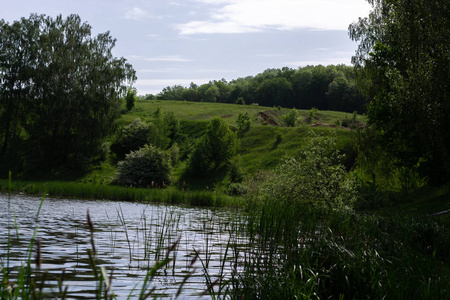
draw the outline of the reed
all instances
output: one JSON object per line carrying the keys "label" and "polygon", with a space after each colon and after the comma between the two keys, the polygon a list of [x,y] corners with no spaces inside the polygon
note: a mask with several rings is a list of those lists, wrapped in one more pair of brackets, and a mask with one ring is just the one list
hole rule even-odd
{"label": "reed", "polygon": [[449,231],[430,218],[415,219],[402,216],[391,217],[369,216],[350,211],[319,211],[267,199],[259,204],[261,208],[257,212],[253,211],[249,216],[245,233],[251,238],[249,247],[255,250],[244,254],[244,270],[239,273],[234,273],[232,281],[228,282],[231,298],[240,299],[305,299],[316,298],[339,299],[359,299],[364,298],[383,299],[409,299],[413,298],[432,299],[447,299],[450,295],[450,269],[448,255],[450,248],[448,241],[450,237]]}
{"label": "reed", "polygon": [[[447,228],[429,217],[386,216],[368,215],[346,210],[318,210],[273,198],[261,199],[248,199],[246,214],[236,214],[235,220],[220,222],[215,215],[207,215],[203,221],[201,232],[204,242],[204,249],[195,249],[191,261],[186,260],[185,271],[177,290],[176,297],[180,296],[183,287],[197,270],[195,266],[199,261],[206,286],[204,293],[215,299],[358,299],[362,298],[379,299],[450,299],[450,244],[450,234]],[[142,215],[134,237],[122,212],[118,210],[117,217],[125,233],[129,252],[130,265],[136,261],[134,245],[144,242],[144,258],[149,261],[148,269],[141,286],[133,296],[142,299],[158,297],[152,282],[157,275],[175,271],[175,263],[179,258],[178,252],[183,242],[180,226],[181,212],[168,208],[157,216],[161,223],[156,224]],[[44,292],[46,273],[33,267],[34,248],[39,244],[35,232],[28,248],[26,263],[13,271],[9,266],[9,238],[6,264],[2,265],[0,293],[1,299],[41,299],[50,296]],[[95,233],[95,222],[87,217],[91,243],[88,255],[96,287],[95,298],[114,299],[113,277],[100,263],[96,256]],[[169,202],[178,197],[183,197],[184,204],[192,201],[197,205],[217,205],[221,197],[211,192],[170,193],[164,190],[165,195],[176,195],[163,200]],[[213,275],[210,270],[213,253],[210,231],[227,233],[229,237],[218,262],[219,273]],[[67,288],[63,284],[65,277],[63,273],[51,296],[63,299],[67,298]],[[152,190],[145,191],[153,197],[161,192]],[[40,262],[38,249],[35,262]],[[156,261],[151,267],[150,256]],[[8,227],[8,235],[13,236],[13,232]],[[190,201],[189,197],[199,197]]]}
{"label": "reed", "polygon": [[184,204],[193,206],[216,207],[223,207],[225,206],[234,207],[242,205],[242,199],[238,197],[233,197],[213,191],[180,191],[173,187],[164,189],[160,188],[155,188],[149,189],[125,187],[113,185],[105,185],[74,182],[50,181],[43,182],[31,181],[15,181],[12,184],[0,179],[0,190],[6,191],[11,190],[11,192],[21,192],[29,194],[39,195],[43,194],[56,197],[92,199],[104,199],[122,201],[151,202],[155,203]]}
{"label": "reed", "polygon": [[[18,267],[11,268],[9,264],[11,239],[11,231],[8,227],[8,239],[6,263],[0,262],[1,275],[0,282],[0,299],[4,300],[17,299],[46,299],[51,298],[66,299],[68,296],[68,286],[64,286],[65,274],[64,269],[58,280],[58,284],[52,287],[47,280],[50,280],[47,271],[41,269],[41,251],[40,242],[37,238],[38,226],[34,232],[28,247],[24,264]],[[155,291],[155,286],[151,286],[155,276],[167,268],[172,260],[176,260],[177,256],[176,252],[179,246],[180,238],[172,242],[175,232],[178,228],[179,218],[173,211],[166,211],[160,237],[157,254],[157,259],[153,266],[149,268],[142,282],[140,290],[138,295],[133,295],[136,287],[130,292],[129,298],[136,296],[137,299],[157,298]],[[98,254],[97,247],[95,243],[95,224],[87,211],[87,226],[89,230],[90,247],[86,250],[88,258],[88,262],[92,272],[92,282],[96,282],[96,288],[93,296],[97,299],[117,299],[113,289],[113,269],[108,275],[108,270],[103,266],[98,258]],[[122,211],[118,210],[118,217],[126,233],[130,256],[130,264],[133,259],[131,244],[133,242],[128,234],[127,224]],[[193,275],[193,270],[188,270],[184,277],[183,281],[179,284],[177,291],[177,297],[180,296],[183,286],[187,283],[189,278]],[[37,220],[44,198],[43,196],[36,217]],[[188,268],[192,269],[193,265],[197,259],[196,257]],[[174,271],[174,264],[171,271]],[[16,231],[18,232],[17,224]]]}

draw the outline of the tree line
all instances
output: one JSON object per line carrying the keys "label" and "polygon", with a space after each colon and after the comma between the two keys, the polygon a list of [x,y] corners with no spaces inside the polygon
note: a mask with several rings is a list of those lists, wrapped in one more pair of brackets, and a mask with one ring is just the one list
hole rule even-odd
{"label": "tree line", "polygon": [[279,69],[268,69],[258,75],[228,81],[224,79],[211,81],[200,86],[193,83],[187,88],[180,85],[169,86],[165,88],[157,95],[146,95],[146,99],[173,100],[181,100],[197,102],[212,102],[246,104],[257,104],[265,106],[278,106],[290,108],[305,109],[316,108],[322,110],[331,110],[349,112],[365,112],[366,99],[360,92],[356,82],[356,74],[353,67],[342,65],[333,65],[325,66],[320,65],[316,66],[308,66],[295,69],[286,67]]}

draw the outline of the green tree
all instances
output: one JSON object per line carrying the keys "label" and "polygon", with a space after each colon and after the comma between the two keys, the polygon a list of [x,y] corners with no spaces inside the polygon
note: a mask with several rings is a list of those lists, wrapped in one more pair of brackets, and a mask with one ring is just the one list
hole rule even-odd
{"label": "green tree", "polygon": [[349,31],[351,38],[359,43],[358,49],[353,59],[359,75],[359,85],[365,94],[371,101],[368,108],[369,123],[379,135],[382,146],[395,159],[398,166],[414,169],[419,165],[422,175],[428,176],[430,181],[438,184],[450,180],[450,117],[450,97],[450,44],[448,40],[450,33],[450,6],[448,1],[409,0],[368,0],[373,9],[369,16],[351,25]]}
{"label": "green tree", "polygon": [[136,89],[132,88],[129,88],[126,95],[125,99],[126,103],[126,107],[129,112],[135,105],[135,104],[137,97],[137,93]]}
{"label": "green tree", "polygon": [[2,133],[3,140],[2,155],[8,150],[8,138],[20,130],[25,149],[35,149],[26,153],[29,157],[54,165],[72,162],[77,165],[96,156],[100,151],[104,138],[114,131],[114,122],[120,115],[120,99],[126,90],[126,84],[131,83],[136,79],[134,69],[122,58],[116,58],[111,54],[116,41],[107,32],[91,37],[91,27],[86,23],[82,23],[78,15],[71,15],[64,19],[60,16],[55,19],[41,15],[32,15],[27,19],[23,18],[11,24],[1,21],[0,44],[0,113],[13,112],[12,116],[7,118]]}
{"label": "green tree", "polygon": [[236,135],[229,127],[223,119],[216,117],[209,122],[205,135],[200,139],[191,157],[191,171],[198,175],[206,175],[211,174],[226,166],[230,161],[232,157],[236,154],[237,146],[237,139]]}
{"label": "green tree", "polygon": [[116,156],[117,160],[123,160],[128,152],[135,151],[139,149],[148,143],[148,139],[151,131],[151,125],[144,122],[139,119],[135,119],[133,122],[125,126],[120,132],[115,140],[111,145],[111,150]]}
{"label": "green tree", "polygon": [[339,209],[347,207],[352,207],[356,195],[354,182],[346,176],[345,167],[340,163],[342,156],[337,149],[336,144],[336,139],[328,137],[312,136],[305,148],[302,149],[298,157],[290,157],[276,169],[262,192],[264,196],[277,201],[290,204],[297,209],[303,205],[308,205],[321,208],[330,209]]}
{"label": "green tree", "polygon": [[167,152],[150,145],[146,145],[138,150],[127,154],[124,161],[119,162],[118,167],[118,174],[115,182],[120,185],[138,187],[162,187],[171,183],[170,177],[172,168],[170,156]]}
{"label": "green tree", "polygon": [[217,102],[218,98],[220,97],[220,93],[219,88],[215,85],[211,85],[205,92],[205,96],[204,100],[207,102]]}
{"label": "green tree", "polygon": [[250,116],[248,112],[244,113],[239,113],[238,116],[237,120],[238,132],[241,133],[249,130],[251,125],[251,121]]}
{"label": "green tree", "polygon": [[183,96],[186,89],[183,86],[179,85],[175,85],[171,87],[169,86],[164,88],[156,97],[160,100],[183,100]]}
{"label": "green tree", "polygon": [[27,109],[33,105],[30,95],[32,91],[32,86],[30,82],[35,75],[38,63],[37,58],[37,54],[33,49],[38,48],[38,44],[40,33],[40,25],[42,21],[42,17],[33,14],[28,20],[24,18],[11,24],[6,23],[4,20],[0,20],[0,120],[0,135],[1,141],[0,162],[5,155],[10,145],[10,141],[18,139],[25,123],[27,118]]}
{"label": "green tree", "polygon": [[282,77],[280,78],[273,78],[264,80],[259,86],[256,92],[259,100],[259,104],[267,106],[280,105],[284,107],[291,107],[293,98],[293,92],[292,85],[286,78]]}
{"label": "green tree", "polygon": [[284,120],[289,127],[295,127],[298,115],[298,111],[294,108],[292,109],[291,109],[289,113],[284,116],[283,117]]}

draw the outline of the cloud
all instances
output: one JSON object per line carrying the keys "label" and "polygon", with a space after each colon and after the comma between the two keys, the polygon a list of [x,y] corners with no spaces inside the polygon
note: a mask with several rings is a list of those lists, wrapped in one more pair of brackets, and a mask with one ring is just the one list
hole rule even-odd
{"label": "cloud", "polygon": [[138,20],[146,19],[150,17],[150,14],[146,11],[140,8],[136,7],[134,7],[125,13],[124,17],[125,19]]}
{"label": "cloud", "polygon": [[323,58],[319,58],[307,60],[303,60],[286,62],[286,65],[292,67],[304,67],[310,65],[338,65],[340,64],[351,65],[351,54],[350,56],[342,57],[340,56]]}
{"label": "cloud", "polygon": [[310,29],[321,30],[347,30],[349,24],[361,17],[366,16],[370,10],[370,5],[362,0],[342,0],[338,1],[334,0],[194,0],[197,2],[210,6],[209,14],[206,20],[193,20],[183,24],[175,25],[181,34],[228,33],[242,33],[260,31],[269,29],[282,30]]}
{"label": "cloud", "polygon": [[145,61],[158,62],[188,62],[192,61],[191,59],[187,59],[182,57],[178,55],[175,55],[171,56],[161,56],[146,58],[144,58]]}
{"label": "cloud", "polygon": [[189,62],[193,60],[185,58],[184,58],[179,55],[169,55],[163,56],[147,57],[140,55],[128,55],[127,57],[128,59],[145,61],[154,62]]}

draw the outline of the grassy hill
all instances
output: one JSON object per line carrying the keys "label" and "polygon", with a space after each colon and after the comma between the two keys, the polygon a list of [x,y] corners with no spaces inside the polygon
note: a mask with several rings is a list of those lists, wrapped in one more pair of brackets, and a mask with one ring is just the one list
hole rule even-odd
{"label": "grassy hill", "polygon": [[[152,121],[154,118],[154,113],[159,107],[162,112],[173,112],[177,118],[183,121],[207,121],[215,117],[220,117],[226,120],[229,125],[236,126],[236,122],[238,114],[248,112],[252,117],[253,125],[264,125],[271,122],[265,122],[266,116],[276,123],[276,125],[283,126],[285,125],[281,118],[291,110],[279,107],[277,108],[254,105],[242,105],[219,103],[178,101],[158,100],[138,100],[132,111],[123,114],[123,121],[130,122],[136,118],[140,118],[146,121]],[[352,118],[352,114],[342,112],[326,111],[318,111],[311,123],[315,123],[335,125],[337,120],[341,121]],[[310,111],[304,110],[299,110],[299,116],[298,120],[303,123],[308,118]],[[358,120],[365,122],[366,118],[358,114]]]}
{"label": "grassy hill", "polygon": [[[357,125],[363,125],[365,121],[364,116],[332,111],[313,111],[299,110],[296,127],[287,127],[282,117],[292,110],[279,107],[266,107],[254,105],[243,105],[216,103],[157,100],[139,100],[131,111],[124,111],[121,121],[125,124],[129,123],[138,118],[147,122],[155,122],[155,113],[158,109],[162,114],[173,113],[180,122],[183,134],[187,137],[186,143],[180,146],[188,152],[205,130],[209,120],[215,117],[219,117],[226,121],[232,128],[237,129],[236,121],[239,113],[248,113],[252,122],[250,129],[239,136],[238,160],[244,174],[248,175],[253,174],[260,169],[264,170],[273,168],[285,159],[285,157],[295,155],[311,136],[311,134],[328,135],[337,135],[339,148],[346,152],[351,161],[353,155],[351,146],[352,130],[338,125],[355,118]],[[115,168],[114,164],[106,162],[96,167],[80,181],[84,182],[109,183],[115,174]],[[185,166],[187,153],[176,167],[174,171],[176,179],[180,178]],[[199,188],[214,184],[219,186],[223,184],[215,179],[197,182]]]}

